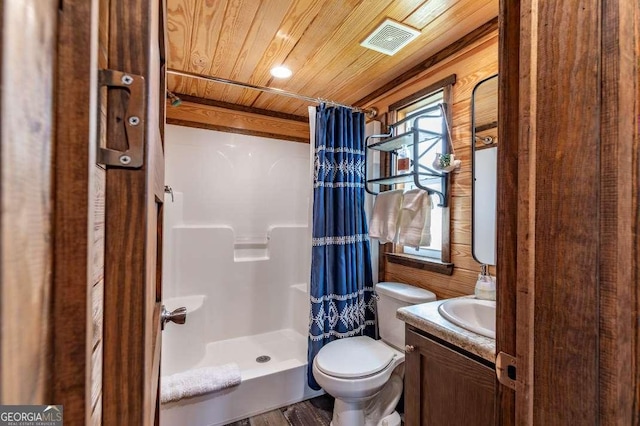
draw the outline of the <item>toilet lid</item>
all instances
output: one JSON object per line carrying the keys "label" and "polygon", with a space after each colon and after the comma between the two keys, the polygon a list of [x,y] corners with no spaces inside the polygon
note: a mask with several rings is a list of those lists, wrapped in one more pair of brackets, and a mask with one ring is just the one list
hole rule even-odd
{"label": "toilet lid", "polygon": [[315,360],[317,368],[324,373],[331,376],[343,378],[355,378],[373,374],[383,369],[388,366],[395,356],[395,352],[389,347],[380,341],[373,340],[372,338],[364,336],[357,336],[333,341],[322,348],[317,355]]}

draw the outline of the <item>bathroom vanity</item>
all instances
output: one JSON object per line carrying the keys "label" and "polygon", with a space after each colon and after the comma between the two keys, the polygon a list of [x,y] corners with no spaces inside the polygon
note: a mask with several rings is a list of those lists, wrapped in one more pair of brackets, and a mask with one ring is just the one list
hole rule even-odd
{"label": "bathroom vanity", "polygon": [[496,390],[495,357],[495,339],[477,334],[456,325],[442,317],[438,310],[439,305],[447,301],[437,301],[403,308],[397,311],[397,317],[406,323],[405,336],[405,425],[410,426],[426,424],[430,425],[467,426],[474,425],[483,426],[495,423],[495,394]]}

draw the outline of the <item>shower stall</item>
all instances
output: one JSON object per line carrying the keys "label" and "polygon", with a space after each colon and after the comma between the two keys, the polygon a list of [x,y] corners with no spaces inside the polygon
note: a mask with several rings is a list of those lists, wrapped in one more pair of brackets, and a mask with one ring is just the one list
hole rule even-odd
{"label": "shower stall", "polygon": [[306,385],[307,332],[309,309],[308,295],[311,245],[310,216],[311,190],[311,166],[309,145],[273,139],[168,125],[165,139],[166,181],[174,191],[165,197],[163,258],[164,266],[163,299],[168,311],[184,305],[187,309],[187,322],[183,325],[168,324],[163,333],[161,377],[201,367],[238,363],[242,381],[239,386],[162,405],[161,424],[220,425],[318,395]]}

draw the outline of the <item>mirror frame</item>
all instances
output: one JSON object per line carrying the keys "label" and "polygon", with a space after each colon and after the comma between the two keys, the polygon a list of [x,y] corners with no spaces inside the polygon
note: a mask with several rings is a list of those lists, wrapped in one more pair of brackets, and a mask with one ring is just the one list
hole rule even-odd
{"label": "mirror frame", "polygon": [[[476,187],[475,172],[477,166],[475,157],[476,151],[476,92],[481,85],[492,79],[499,81],[499,76],[497,73],[489,76],[479,81],[473,88],[471,98],[471,149],[471,208],[471,253],[474,260],[481,264],[486,264],[476,257],[475,247],[476,241],[476,212],[475,203],[476,199],[475,188]],[[496,264],[497,252],[497,242],[494,247],[494,263],[485,263],[493,266]],[[496,109],[498,102],[498,88],[496,91]],[[496,209],[494,222],[497,222],[497,207]],[[494,239],[496,239],[497,231],[497,226],[494,235]],[[496,205],[497,203],[497,190],[496,192]],[[498,116],[497,110],[495,115]]]}

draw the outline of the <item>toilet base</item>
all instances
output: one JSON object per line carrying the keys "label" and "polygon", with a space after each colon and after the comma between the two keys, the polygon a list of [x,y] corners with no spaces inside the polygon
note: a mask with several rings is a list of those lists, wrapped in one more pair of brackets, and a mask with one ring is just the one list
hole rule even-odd
{"label": "toilet base", "polygon": [[380,421],[377,426],[401,426],[402,422],[401,418],[398,412],[394,410],[394,412],[380,420]]}
{"label": "toilet base", "polygon": [[360,398],[347,398],[334,395],[335,401],[332,421],[330,426],[400,426],[401,422],[399,414],[394,410],[402,394],[404,373],[404,362],[395,367],[390,377],[381,390],[376,394]]}
{"label": "toilet base", "polygon": [[362,408],[358,409],[354,407],[350,407],[344,406],[350,404],[336,400],[336,404],[343,404],[342,406],[334,408],[333,418],[329,426],[401,426],[401,418],[398,412],[394,411],[390,414],[381,419],[374,425],[367,424]]}
{"label": "toilet base", "polygon": [[364,409],[367,402],[366,400],[351,401],[344,401],[339,399],[335,399],[332,422],[331,421],[331,426],[364,426],[365,422]]}

